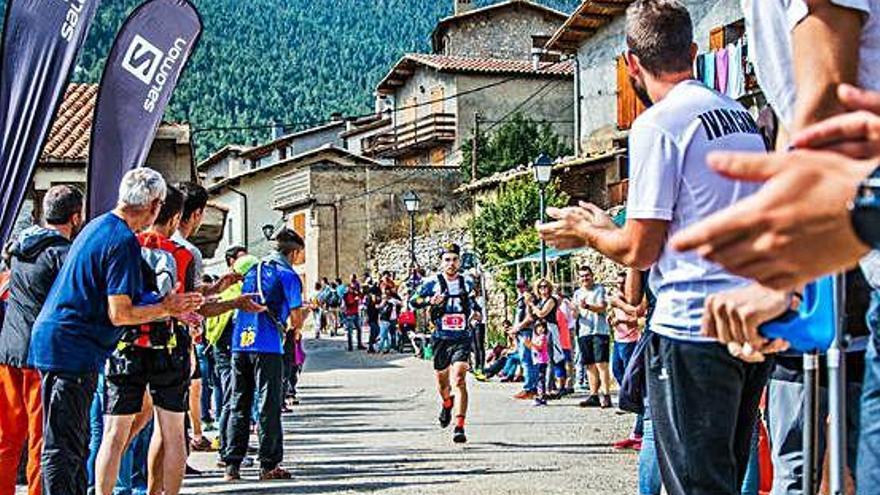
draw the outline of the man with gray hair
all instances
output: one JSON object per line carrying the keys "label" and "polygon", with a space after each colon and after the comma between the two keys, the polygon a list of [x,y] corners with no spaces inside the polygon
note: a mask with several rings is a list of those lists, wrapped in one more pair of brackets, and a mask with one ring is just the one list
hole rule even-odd
{"label": "man with gray hair", "polygon": [[[694,80],[692,70],[697,48],[693,41],[693,26],[689,12],[676,0],[636,0],[626,12],[627,72],[639,98],[651,106],[633,124],[629,138],[631,171],[626,224],[619,229],[602,209],[590,204],[547,211],[555,221],[539,227],[542,236],[558,248],[588,245],[626,266],[651,270],[649,284],[658,300],[648,326],[651,333],[647,358],[649,409],[654,429],[663,484],[670,495],[739,495],[747,464],[759,399],[770,372],[769,363],[746,363],[731,355],[717,340],[701,333],[705,299],[716,293],[745,286],[750,283],[691,253],[681,253],[666,247],[667,237],[756,191],[759,186],[729,179],[715,173],[706,164],[707,155],[716,151],[765,151],[765,146],[754,122],[742,105]],[[775,341],[766,347],[768,352],[783,344]]]}
{"label": "man with gray hair", "polygon": [[144,283],[141,267],[141,249],[135,234],[153,223],[164,201],[167,185],[160,174],[148,168],[138,168],[127,173],[120,184],[117,208],[91,221],[71,245],[67,258],[34,325],[28,362],[42,373],[44,444],[42,458],[44,494],[85,494],[87,490],[85,462],[88,453],[89,411],[96,385],[98,372],[122,335],[122,327],[142,324],[162,318],[184,316],[196,311],[204,301],[203,295],[191,293],[171,293],[159,302],[144,304]]}

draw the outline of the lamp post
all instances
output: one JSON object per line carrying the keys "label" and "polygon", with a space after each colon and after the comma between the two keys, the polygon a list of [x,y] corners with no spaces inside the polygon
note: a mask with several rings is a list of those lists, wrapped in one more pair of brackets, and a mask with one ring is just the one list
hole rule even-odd
{"label": "lamp post", "polygon": [[[533,169],[535,179],[539,187],[539,207],[540,223],[545,223],[545,189],[551,178],[552,172],[553,162],[546,154],[542,153],[534,160]],[[547,268],[546,243],[542,238],[540,242],[541,252],[541,277],[547,277]]]}
{"label": "lamp post", "polygon": [[415,243],[415,214],[419,211],[420,205],[420,197],[413,191],[409,191],[403,195],[403,199],[404,205],[410,217],[410,244],[411,264],[411,268],[414,268],[416,264]]}
{"label": "lamp post", "polygon": [[261,229],[264,237],[267,241],[271,241],[273,235],[275,231],[275,229],[274,225],[270,224],[264,224]]}

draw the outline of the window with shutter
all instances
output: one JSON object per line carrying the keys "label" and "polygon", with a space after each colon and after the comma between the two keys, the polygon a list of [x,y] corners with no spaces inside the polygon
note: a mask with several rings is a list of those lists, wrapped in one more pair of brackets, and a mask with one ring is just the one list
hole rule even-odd
{"label": "window with shutter", "polygon": [[619,56],[617,60],[617,122],[619,130],[625,130],[630,128],[634,120],[645,110],[645,106],[641,102],[636,95],[629,81],[626,64],[623,56]]}
{"label": "window with shutter", "polygon": [[306,217],[305,213],[296,213],[292,218],[291,222],[293,230],[298,234],[304,239],[305,237],[305,223]]}
{"label": "window with shutter", "polygon": [[441,86],[437,86],[431,90],[431,107],[432,113],[444,113],[444,88]]}

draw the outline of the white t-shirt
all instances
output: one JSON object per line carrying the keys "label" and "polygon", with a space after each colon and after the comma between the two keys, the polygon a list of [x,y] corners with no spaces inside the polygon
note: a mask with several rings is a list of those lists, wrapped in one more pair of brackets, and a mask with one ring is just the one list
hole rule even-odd
{"label": "white t-shirt", "polygon": [[[768,101],[778,116],[784,128],[790,129],[794,114],[796,91],[794,74],[791,32],[810,12],[804,0],[741,0],[751,45],[748,56],[754,65],[758,81]],[[880,90],[880,0],[829,0],[832,4],[862,12],[865,16],[860,41],[858,83],[861,87],[875,91]],[[880,252],[875,251],[860,261],[861,268],[873,288],[880,288]]]}
{"label": "white t-shirt", "polygon": [[[713,151],[740,151],[765,152],[765,147],[756,125],[747,110],[734,100],[693,80],[679,83],[664,98],[636,119],[629,136],[630,182],[626,217],[635,220],[664,220],[669,222],[668,233],[670,237],[684,228],[758,191],[759,185],[726,179],[709,168],[706,163],[706,155]],[[681,253],[664,247],[657,262],[651,269],[649,284],[657,299],[650,330],[666,336],[688,340],[712,341],[699,335],[705,296],[745,285],[748,281],[730,274],[693,252]]]}
{"label": "white t-shirt", "polygon": [[[796,90],[793,70],[791,32],[810,13],[805,0],[741,0],[749,39],[749,58],[754,64],[760,87],[779,117],[784,127],[789,128],[793,118]],[[866,14],[860,41],[860,59],[858,79],[859,85],[867,89],[880,90],[880,14],[880,0],[829,0],[835,5],[856,10]]]}
{"label": "white t-shirt", "polygon": [[607,301],[604,287],[600,284],[594,284],[593,289],[587,289],[583,287],[578,288],[574,294],[574,303],[578,313],[577,326],[578,336],[601,335],[610,335],[610,329],[605,312],[599,313],[594,312],[588,309],[584,309],[582,305],[584,301],[588,304],[593,305],[605,305]]}

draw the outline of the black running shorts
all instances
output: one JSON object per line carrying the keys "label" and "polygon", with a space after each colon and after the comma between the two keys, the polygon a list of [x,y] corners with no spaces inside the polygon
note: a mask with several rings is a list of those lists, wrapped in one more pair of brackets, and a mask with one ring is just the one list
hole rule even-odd
{"label": "black running shorts", "polygon": [[610,336],[606,335],[589,335],[578,337],[578,344],[580,349],[581,365],[590,365],[598,363],[608,363],[610,359]]}
{"label": "black running shorts", "polygon": [[130,415],[138,413],[141,409],[145,391],[149,390],[155,406],[171,412],[186,412],[190,379],[190,360],[188,349],[179,346],[171,351],[164,349],[151,349],[129,346],[122,350],[116,349],[108,360],[106,368],[106,384],[104,394],[104,413],[110,415]]}
{"label": "black running shorts", "polygon": [[459,340],[453,340],[434,338],[432,342],[434,365],[435,371],[440,371],[448,369],[452,364],[461,362],[468,363],[471,352],[471,339]]}

